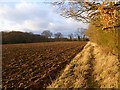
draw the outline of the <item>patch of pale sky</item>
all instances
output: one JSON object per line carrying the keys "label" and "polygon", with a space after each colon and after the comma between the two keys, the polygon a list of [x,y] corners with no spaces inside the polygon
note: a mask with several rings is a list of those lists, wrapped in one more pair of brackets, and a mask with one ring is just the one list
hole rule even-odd
{"label": "patch of pale sky", "polygon": [[[56,32],[63,32],[61,33],[66,34],[74,32],[77,28],[81,27],[85,28],[88,26],[82,23],[83,22],[78,22],[72,19],[71,18],[67,19],[63,17],[58,14],[55,6],[53,6],[43,3],[29,3],[25,1],[22,1],[18,0],[21,2],[10,4],[12,3],[4,3],[0,5],[0,30],[2,31],[7,30],[11,31],[12,30],[26,31],[36,33],[40,33],[44,30],[49,30],[55,33]],[[4,0],[4,2],[6,1],[8,0]],[[41,0],[43,1],[45,0]]]}

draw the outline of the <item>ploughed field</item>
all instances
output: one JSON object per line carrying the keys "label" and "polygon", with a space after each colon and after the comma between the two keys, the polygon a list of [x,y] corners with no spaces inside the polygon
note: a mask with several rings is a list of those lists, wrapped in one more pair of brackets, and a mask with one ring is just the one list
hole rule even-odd
{"label": "ploughed field", "polygon": [[46,87],[52,83],[55,79],[57,77],[58,77],[61,72],[65,67],[71,60],[74,56],[82,50],[86,43],[87,42],[48,42],[46,43],[40,43],[22,44],[11,44],[3,45],[2,50],[3,50],[2,61],[2,87],[5,88],[35,88]]}

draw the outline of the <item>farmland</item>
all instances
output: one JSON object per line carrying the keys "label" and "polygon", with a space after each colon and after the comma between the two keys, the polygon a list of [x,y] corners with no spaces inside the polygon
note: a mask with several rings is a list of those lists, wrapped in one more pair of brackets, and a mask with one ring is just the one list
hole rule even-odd
{"label": "farmland", "polygon": [[52,83],[55,79],[57,77],[58,77],[61,72],[65,67],[77,53],[79,53],[85,45],[87,43],[85,42],[48,42],[46,43],[40,43],[22,44],[11,44],[3,45],[2,48],[3,55],[2,56],[2,82],[3,88],[35,88],[46,87]]}

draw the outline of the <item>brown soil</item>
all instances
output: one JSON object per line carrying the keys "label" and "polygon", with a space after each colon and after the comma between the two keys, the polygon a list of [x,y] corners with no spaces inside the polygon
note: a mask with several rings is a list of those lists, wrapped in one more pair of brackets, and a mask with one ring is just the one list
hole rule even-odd
{"label": "brown soil", "polygon": [[86,43],[87,42],[57,42],[53,43],[49,42],[50,43],[41,43],[23,44],[19,44],[3,45],[2,66],[2,86],[4,89],[7,88],[36,88],[45,87],[51,84],[55,78],[59,75],[61,71],[71,60],[76,54],[80,52]]}

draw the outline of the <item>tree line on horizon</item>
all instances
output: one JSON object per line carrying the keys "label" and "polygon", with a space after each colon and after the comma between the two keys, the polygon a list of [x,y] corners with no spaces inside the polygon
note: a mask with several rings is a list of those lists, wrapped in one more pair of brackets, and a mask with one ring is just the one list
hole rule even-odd
{"label": "tree line on horizon", "polygon": [[7,32],[3,31],[1,32],[2,34],[2,44],[11,44],[24,43],[28,43],[43,42],[48,42],[63,41],[81,41],[85,40],[85,41],[89,39],[85,37],[85,33],[84,29],[80,28],[78,28],[75,33],[76,37],[75,38],[73,33],[69,34],[68,33],[68,37],[64,37],[64,35],[60,32],[58,32],[54,34],[49,30],[45,30],[40,34],[33,34],[32,32],[28,32],[14,31]]}

